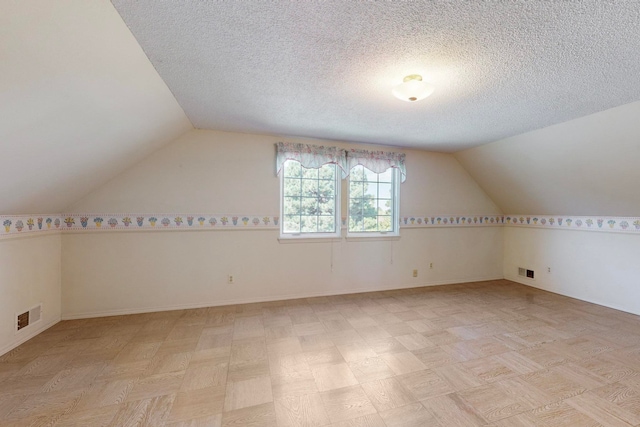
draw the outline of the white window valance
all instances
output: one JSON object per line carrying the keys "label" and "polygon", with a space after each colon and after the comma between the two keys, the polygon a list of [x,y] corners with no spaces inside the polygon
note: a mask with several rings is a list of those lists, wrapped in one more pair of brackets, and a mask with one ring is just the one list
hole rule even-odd
{"label": "white window valance", "polygon": [[342,179],[346,178],[354,166],[361,165],[376,173],[383,173],[390,168],[395,168],[399,170],[401,175],[401,183],[406,180],[405,154],[401,153],[355,149],[347,150],[336,147],[330,147],[297,143],[278,142],[277,147],[276,172],[278,176],[286,160],[297,160],[303,167],[316,169],[321,167],[325,164],[335,164],[341,169]]}
{"label": "white window valance", "polygon": [[301,163],[302,167],[316,169],[321,167],[326,164],[336,164],[341,170],[343,180],[348,174],[346,150],[336,147],[329,147],[297,143],[278,142],[277,146],[276,171],[278,175],[282,169],[284,163],[288,160],[295,160]]}
{"label": "white window valance", "polygon": [[347,162],[349,172],[354,166],[361,165],[376,173],[382,173],[391,168],[396,168],[400,171],[402,183],[406,180],[406,172],[405,159],[406,155],[402,153],[377,151],[373,151],[356,149],[347,150]]}

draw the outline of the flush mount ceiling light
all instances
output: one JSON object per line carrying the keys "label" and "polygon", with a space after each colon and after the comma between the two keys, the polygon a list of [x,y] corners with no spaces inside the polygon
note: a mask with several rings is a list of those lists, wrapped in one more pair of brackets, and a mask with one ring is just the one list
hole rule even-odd
{"label": "flush mount ceiling light", "polygon": [[397,98],[408,102],[412,102],[424,99],[432,94],[434,90],[433,85],[422,81],[422,76],[415,74],[409,75],[404,78],[402,83],[393,88],[392,92]]}

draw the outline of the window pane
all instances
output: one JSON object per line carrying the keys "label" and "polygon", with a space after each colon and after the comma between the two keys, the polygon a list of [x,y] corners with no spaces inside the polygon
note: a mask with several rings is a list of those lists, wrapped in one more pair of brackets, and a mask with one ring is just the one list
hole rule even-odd
{"label": "window pane", "polygon": [[318,214],[318,203],[317,198],[302,198],[301,203],[301,215],[314,216]]}
{"label": "window pane", "polygon": [[296,161],[292,160],[287,160],[284,164],[284,176],[287,177],[301,177],[302,171],[302,167],[300,163]]}
{"label": "window pane", "polygon": [[351,181],[350,184],[349,198],[362,198],[364,193],[363,187],[363,183],[361,182],[355,182]]}
{"label": "window pane", "polygon": [[293,216],[287,215],[289,216],[285,216],[283,224],[283,231],[287,233],[299,233],[300,231],[300,217],[298,216]]}
{"label": "window pane", "polygon": [[377,201],[377,214],[380,215],[391,215],[392,213],[392,207],[391,200],[386,200],[380,199],[378,200]]}
{"label": "window pane", "polygon": [[318,231],[330,233],[335,232],[335,217],[333,216],[321,216],[319,217],[318,218]]}
{"label": "window pane", "polygon": [[378,231],[377,216],[372,216],[374,217],[364,217],[363,219],[364,227],[364,231]]}
{"label": "window pane", "polygon": [[318,181],[316,180],[303,179],[302,182],[302,194],[300,194],[304,197],[315,197],[317,196],[318,188]]}
{"label": "window pane", "polygon": [[298,179],[289,179],[285,178],[283,186],[284,190],[284,196],[299,196],[301,191],[301,181]]}
{"label": "window pane", "polygon": [[350,216],[349,219],[349,230],[352,231],[363,231],[363,227],[362,218],[358,216]]}
{"label": "window pane", "polygon": [[391,183],[385,184],[387,183],[383,183],[379,184],[378,189],[379,192],[377,197],[384,199],[391,199],[392,197],[392,187]]}
{"label": "window pane", "polygon": [[319,178],[323,180],[330,180],[335,181],[335,178],[336,166],[332,164],[325,164],[327,165],[323,165],[319,172]]}
{"label": "window pane", "polygon": [[379,174],[379,182],[391,183],[392,181],[392,174],[393,168],[389,168],[384,172]]}
{"label": "window pane", "polygon": [[318,181],[318,194],[319,198],[324,199],[329,198],[333,198],[335,191],[335,183],[334,179],[329,181]]}
{"label": "window pane", "polygon": [[369,183],[364,183],[364,194],[373,197],[371,198],[376,198],[377,196],[377,183],[375,182],[367,182]]}
{"label": "window pane", "polygon": [[395,185],[396,174],[392,167],[380,174],[375,173],[360,165],[353,168],[350,174],[349,199],[349,232],[385,232],[394,231],[396,227],[393,222],[394,212]]}
{"label": "window pane", "polygon": [[302,172],[303,178],[316,179],[318,178],[318,169],[303,168],[303,174]]}
{"label": "window pane", "polygon": [[363,181],[365,180],[365,176],[364,167],[361,165],[357,165],[351,169],[350,178],[351,181]]}
{"label": "window pane", "polygon": [[317,217],[315,216],[304,216],[302,217],[301,218],[301,231],[304,232],[316,232],[318,231],[317,226]]}
{"label": "window pane", "polygon": [[301,198],[299,197],[285,197],[283,206],[285,215],[299,215],[301,212],[300,204]]}
{"label": "window pane", "polygon": [[318,207],[318,214],[321,215],[332,215],[333,217],[335,206],[335,200],[333,199],[323,199],[323,201],[319,202]]}
{"label": "window pane", "polygon": [[370,182],[377,182],[378,178],[377,176],[378,174],[368,169],[363,167],[365,174],[366,180]]}

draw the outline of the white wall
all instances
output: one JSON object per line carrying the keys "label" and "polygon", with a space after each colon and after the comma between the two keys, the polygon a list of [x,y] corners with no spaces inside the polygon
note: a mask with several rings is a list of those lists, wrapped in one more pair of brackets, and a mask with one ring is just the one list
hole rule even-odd
{"label": "white wall", "polygon": [[[278,243],[276,230],[224,231],[70,233],[63,236],[63,317],[74,317],[318,295],[500,278],[502,274],[502,227],[462,228],[402,229],[400,240],[392,241],[301,243]],[[178,212],[278,214],[279,182],[275,174],[275,141],[304,141],[300,139],[210,131],[193,131],[154,154],[68,209],[75,212]],[[401,187],[401,215],[501,213],[451,155],[404,150],[407,154],[408,179]],[[329,141],[305,141],[310,143],[349,146]],[[227,274],[234,274],[237,283],[227,284]],[[419,269],[419,278],[411,277],[412,269]],[[427,269],[430,262],[434,262],[434,270]]]}
{"label": "white wall", "polygon": [[[45,236],[12,238],[0,241],[0,355],[6,352],[60,320],[61,312],[61,237],[59,233]],[[25,311],[40,303],[44,304],[42,321],[26,327],[16,334],[15,329],[15,315]]]}
{"label": "white wall", "polygon": [[640,213],[640,194],[637,190],[637,184],[640,180],[640,119],[640,101],[608,110],[457,153],[456,157],[487,193],[505,213],[539,215],[591,215],[636,216]]}
{"label": "white wall", "polygon": [[[506,226],[504,230],[504,278],[542,289],[640,315],[640,265],[637,258],[640,253],[640,236],[631,234],[525,228],[512,227]],[[517,267],[532,269],[536,272],[534,280],[517,276]],[[551,273],[546,272],[551,267]]]}

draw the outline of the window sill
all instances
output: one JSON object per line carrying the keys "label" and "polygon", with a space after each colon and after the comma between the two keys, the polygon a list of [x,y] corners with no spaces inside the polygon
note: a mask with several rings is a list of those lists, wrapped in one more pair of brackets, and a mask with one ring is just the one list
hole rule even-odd
{"label": "window sill", "polygon": [[380,235],[358,236],[347,236],[345,240],[352,242],[378,241],[396,241],[400,240],[400,235],[393,234],[395,235]]}
{"label": "window sill", "polygon": [[340,237],[281,237],[277,240],[282,244],[309,243],[326,243],[339,242],[343,239]]}

